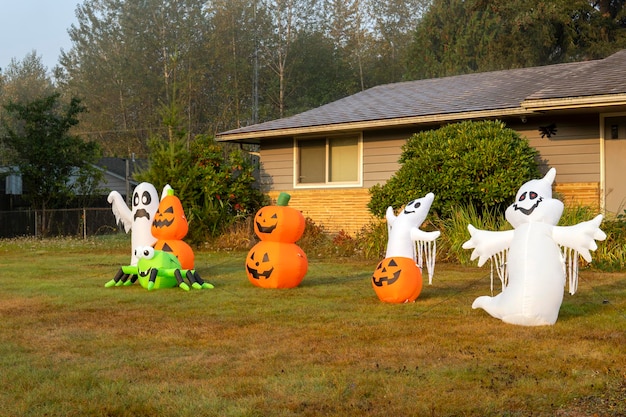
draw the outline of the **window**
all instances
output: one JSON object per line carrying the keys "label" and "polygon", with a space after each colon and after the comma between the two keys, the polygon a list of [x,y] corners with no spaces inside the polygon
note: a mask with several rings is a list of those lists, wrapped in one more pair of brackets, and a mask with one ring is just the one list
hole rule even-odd
{"label": "window", "polygon": [[296,186],[327,185],[359,185],[361,180],[361,140],[359,135],[351,135],[347,136],[334,136],[325,138],[301,139],[296,140]]}

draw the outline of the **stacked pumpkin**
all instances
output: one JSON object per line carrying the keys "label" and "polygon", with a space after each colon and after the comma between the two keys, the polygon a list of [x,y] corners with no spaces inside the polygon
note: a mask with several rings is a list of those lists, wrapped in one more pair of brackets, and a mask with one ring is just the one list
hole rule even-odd
{"label": "stacked pumpkin", "polygon": [[308,267],[308,261],[304,252],[296,243],[302,236],[305,226],[305,219],[301,212],[288,206],[290,195],[282,192],[278,197],[276,206],[265,206],[256,213],[254,221],[254,230],[260,241],[249,252],[246,259],[246,272],[249,280],[253,285],[263,288],[292,288],[298,286],[306,274]]}

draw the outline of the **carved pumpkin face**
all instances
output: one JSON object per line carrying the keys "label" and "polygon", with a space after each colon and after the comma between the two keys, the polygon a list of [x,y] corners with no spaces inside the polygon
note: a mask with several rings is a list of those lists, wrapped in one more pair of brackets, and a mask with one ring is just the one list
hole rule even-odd
{"label": "carved pumpkin face", "polygon": [[372,287],[381,301],[392,303],[401,303],[414,301],[420,294],[422,287],[422,278],[420,269],[415,263],[414,259],[403,257],[390,257],[384,259],[379,263],[372,276]]}
{"label": "carved pumpkin face", "polygon": [[173,195],[168,195],[161,200],[158,210],[155,215],[151,230],[154,237],[160,240],[172,239],[179,240],[186,236],[188,229],[188,223],[180,199]]}
{"label": "carved pumpkin face", "polygon": [[302,236],[305,226],[305,219],[301,212],[286,205],[266,206],[257,211],[254,221],[254,231],[261,240],[266,241],[294,243]]}
{"label": "carved pumpkin face", "polygon": [[250,282],[256,286],[264,288],[292,288],[298,286],[306,274],[308,267],[308,261],[305,254],[301,248],[295,244],[291,243],[286,243],[265,241],[261,241],[250,250],[246,259],[246,273]]}

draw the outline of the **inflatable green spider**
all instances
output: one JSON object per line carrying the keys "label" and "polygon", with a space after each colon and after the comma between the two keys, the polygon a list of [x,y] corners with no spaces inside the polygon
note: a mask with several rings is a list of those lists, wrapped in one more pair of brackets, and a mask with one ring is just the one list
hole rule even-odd
{"label": "inflatable green spider", "polygon": [[[125,285],[129,285],[133,283],[138,279],[141,286],[149,290],[161,288],[169,288],[177,286],[187,291],[190,291],[190,286],[196,289],[200,289],[215,288],[212,284],[204,282],[195,270],[188,270],[182,269],[181,265],[177,258],[171,253],[158,250],[148,246],[135,248],[135,255],[138,259],[137,265],[122,266],[114,278],[106,283],[105,287]],[[185,282],[183,276],[189,281],[189,285]]]}

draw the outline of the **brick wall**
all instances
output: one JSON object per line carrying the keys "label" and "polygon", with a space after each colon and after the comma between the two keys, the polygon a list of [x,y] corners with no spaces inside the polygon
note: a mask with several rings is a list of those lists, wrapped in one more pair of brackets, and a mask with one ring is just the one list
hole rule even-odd
{"label": "brick wall", "polygon": [[[311,218],[317,225],[321,225],[329,232],[334,233],[342,230],[354,236],[361,228],[369,223],[372,218],[367,207],[370,197],[367,189],[353,188],[355,189],[327,189],[293,190],[285,191],[291,195],[289,206],[301,211],[305,217]],[[269,195],[274,205],[281,191],[270,191]]]}
{"label": "brick wall", "polygon": [[554,188],[554,192],[559,194],[554,197],[561,199],[566,206],[577,205],[588,206],[595,209],[600,209],[600,187],[598,182],[587,182],[585,183],[557,183]]}

